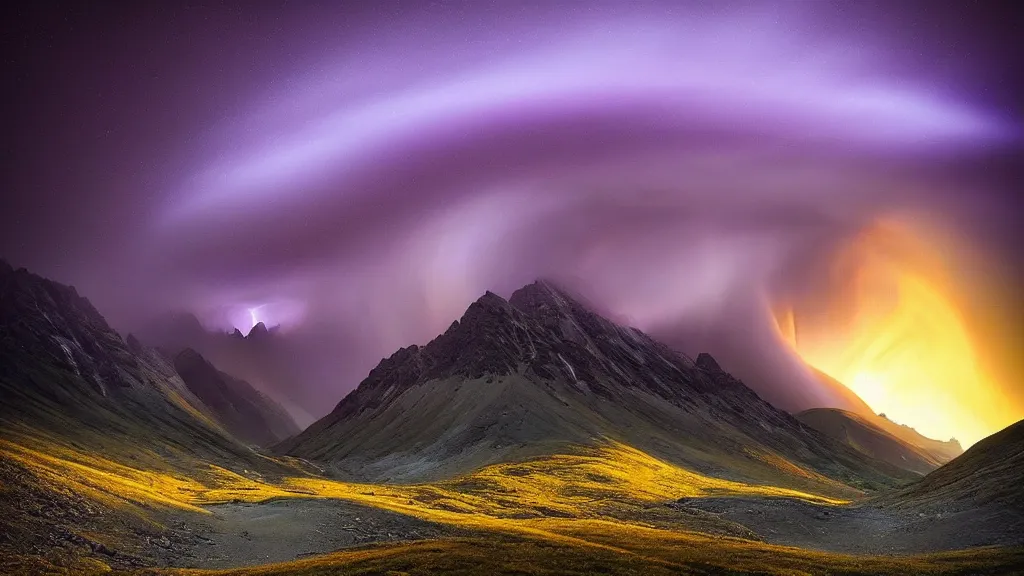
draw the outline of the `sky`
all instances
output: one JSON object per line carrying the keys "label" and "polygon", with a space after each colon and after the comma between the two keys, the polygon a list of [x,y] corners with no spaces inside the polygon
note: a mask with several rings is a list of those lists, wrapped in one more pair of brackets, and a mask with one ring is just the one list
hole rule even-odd
{"label": "sky", "polygon": [[169,311],[192,311],[209,329],[246,331],[259,320],[322,350],[312,376],[284,391],[307,419],[323,415],[379,361],[399,347],[429,341],[487,289],[504,295],[542,276],[584,296],[604,313],[651,333],[690,354],[707,349],[747,381],[767,382],[807,406],[837,402],[809,374],[804,361],[847,383],[875,409],[936,437],[956,436],[967,445],[1024,416],[1020,234],[1024,65],[1017,32],[1024,24],[1011,6],[992,2],[434,2],[86,4],[41,2],[5,8],[3,43],[5,89],[0,257],[78,288],[123,332]]}

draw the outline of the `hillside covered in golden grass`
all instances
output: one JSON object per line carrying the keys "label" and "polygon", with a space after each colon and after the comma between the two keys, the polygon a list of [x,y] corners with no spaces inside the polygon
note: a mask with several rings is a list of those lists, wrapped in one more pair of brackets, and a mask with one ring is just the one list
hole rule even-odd
{"label": "hillside covered in golden grass", "polygon": [[[117,572],[147,574],[246,574],[287,575],[401,573],[524,574],[566,573],[657,574],[683,573],[788,574],[969,574],[1000,573],[1001,567],[1024,561],[1024,549],[1006,548],[894,557],[846,555],[770,545],[743,527],[707,514],[681,513],[666,504],[680,499],[738,497],[794,499],[829,507],[842,507],[846,501],[792,489],[722,480],[687,471],[626,446],[614,444],[522,462],[496,465],[444,482],[404,485],[346,483],[302,473],[273,480],[239,475],[212,465],[190,477],[179,472],[139,469],[56,446],[32,449],[6,441],[0,445],[0,457],[38,479],[38,485],[83,496],[104,521],[67,519],[69,531],[81,530],[114,555],[95,554],[88,546],[68,546],[62,554],[25,555],[4,549],[4,573],[65,574]],[[376,544],[287,563],[224,571],[146,568],[145,532],[153,540],[170,526],[218,513],[216,505],[231,502],[259,503],[287,498],[348,501],[472,531],[468,536]],[[25,496],[5,482],[4,498]]]}

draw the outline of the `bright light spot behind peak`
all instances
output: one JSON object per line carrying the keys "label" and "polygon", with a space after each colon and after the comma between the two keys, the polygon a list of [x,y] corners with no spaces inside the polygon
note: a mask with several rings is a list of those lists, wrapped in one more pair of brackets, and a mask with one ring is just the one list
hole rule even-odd
{"label": "bright light spot behind peak", "polygon": [[[978,358],[980,339],[971,333],[952,295],[948,279],[936,269],[933,248],[917,254],[923,246],[903,231],[882,227],[865,233],[836,263],[837,268],[855,269],[854,278],[825,308],[804,314],[796,313],[794,341],[798,352],[808,363],[846,384],[876,412],[885,413],[891,420],[911,426],[927,436],[944,441],[954,435],[965,448],[1022,417],[1021,411],[1001,390],[980,365]],[[793,322],[782,315],[780,323]],[[905,242],[914,242],[914,248],[908,249]]]}

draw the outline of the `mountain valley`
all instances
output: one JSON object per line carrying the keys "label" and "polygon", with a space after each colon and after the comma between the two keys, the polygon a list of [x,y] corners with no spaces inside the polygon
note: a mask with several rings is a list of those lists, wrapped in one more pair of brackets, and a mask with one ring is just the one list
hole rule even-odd
{"label": "mountain valley", "polygon": [[793,416],[770,405],[705,353],[692,360],[637,331],[606,320],[556,285],[537,281],[504,298],[487,292],[441,335],[424,346],[410,346],[383,360],[330,414],[301,432],[279,405],[190,349],[169,358],[132,335],[123,339],[75,289],[5,265],[0,270],[0,420],[1,570],[11,574],[433,574],[590,574],[1005,574],[1024,564],[1021,423],[978,443],[946,464],[925,446],[897,437],[861,416],[830,409]]}

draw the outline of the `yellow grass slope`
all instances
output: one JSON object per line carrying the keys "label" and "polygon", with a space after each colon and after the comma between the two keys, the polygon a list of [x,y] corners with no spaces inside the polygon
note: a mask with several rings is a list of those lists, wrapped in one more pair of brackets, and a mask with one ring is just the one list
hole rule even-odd
{"label": "yellow grass slope", "polygon": [[[287,576],[339,574],[586,574],[595,573],[626,574],[713,573],[810,574],[832,573],[927,574],[996,573],[997,567],[1024,560],[1024,551],[991,550],[905,558],[863,558],[812,552],[691,530],[663,516],[664,502],[683,497],[722,496],[761,496],[798,498],[833,505],[842,501],[792,489],[747,484],[695,474],[618,443],[524,462],[494,465],[449,481],[412,485],[383,485],[348,483],[301,475],[273,481],[247,477],[212,466],[189,477],[176,472],[139,469],[54,446],[52,451],[32,449],[6,441],[0,443],[0,456],[15,460],[35,474],[66,486],[106,505],[145,517],[158,510],[189,514],[208,514],[203,505],[232,501],[256,502],[285,497],[342,499],[477,531],[478,536],[365,547],[289,563],[217,572],[179,569],[146,570],[141,573],[174,575],[195,574],[268,575]],[[21,557],[3,560],[5,573],[102,573],[105,568],[90,557],[67,562]]]}

